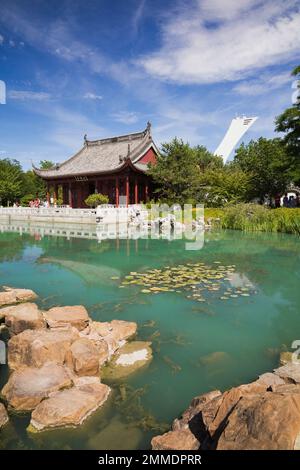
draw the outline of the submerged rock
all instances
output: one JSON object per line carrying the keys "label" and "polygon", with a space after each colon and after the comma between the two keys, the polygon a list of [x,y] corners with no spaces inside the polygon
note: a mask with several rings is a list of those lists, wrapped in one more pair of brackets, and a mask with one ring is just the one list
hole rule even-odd
{"label": "submerged rock", "polygon": [[15,306],[6,307],[2,309],[2,313],[4,314],[5,318],[5,323],[9,330],[10,335],[16,335],[27,329],[41,329],[46,327],[46,324],[42,314],[39,310],[36,304],[32,303],[22,303]]}
{"label": "submerged rock", "polygon": [[0,430],[9,420],[9,418],[6,410],[3,404],[1,402],[0,405]]}
{"label": "submerged rock", "polygon": [[122,346],[113,357],[111,361],[105,366],[101,370],[101,377],[113,380],[116,379],[120,379],[136,371],[150,362],[152,358],[151,342],[139,341],[133,341]]}
{"label": "submerged rock", "polygon": [[40,367],[47,362],[54,362],[61,365],[65,362],[66,354],[72,344],[78,337],[78,331],[72,328],[69,328],[65,330],[27,330],[11,338],[8,343],[8,364],[10,368],[14,370],[23,366]]}
{"label": "submerged rock", "polygon": [[281,366],[285,365],[290,362],[292,361],[293,352],[285,351],[283,351],[280,353],[280,357],[279,361]]}
{"label": "submerged rock", "polygon": [[100,355],[99,351],[92,341],[91,341],[86,338],[80,338],[74,341],[66,355],[66,363],[70,368],[74,370],[77,375],[82,376],[90,376],[99,375],[99,369],[100,365],[99,361]]}
{"label": "submerged rock", "polygon": [[33,412],[28,430],[33,432],[40,431],[52,428],[63,427],[73,427],[82,424],[91,414],[105,403],[110,393],[111,389],[106,385],[99,383],[91,383],[54,393],[51,397],[41,402]]}
{"label": "submerged rock", "polygon": [[48,397],[50,393],[57,391],[63,388],[70,387],[72,382],[65,368],[65,367],[52,363],[48,363],[39,368],[26,367],[12,373],[7,383],[2,390],[2,395],[13,409],[26,411],[34,409],[44,398]]}
{"label": "submerged rock", "polygon": [[102,450],[128,450],[140,448],[141,442],[143,439],[143,431],[134,423],[128,423],[122,420],[119,416],[114,416],[109,422],[99,433],[92,433],[88,441],[88,448]]}
{"label": "submerged rock", "polygon": [[29,289],[11,288],[12,287],[3,286],[3,292],[0,292],[0,306],[16,304],[17,303],[25,302],[33,300],[37,298],[37,294],[33,291]]}
{"label": "submerged rock", "polygon": [[45,318],[50,328],[58,328],[65,327],[70,325],[74,327],[80,331],[85,329],[88,325],[90,320],[88,314],[87,310],[82,306],[65,306],[63,307],[55,307],[51,309],[44,313]]}

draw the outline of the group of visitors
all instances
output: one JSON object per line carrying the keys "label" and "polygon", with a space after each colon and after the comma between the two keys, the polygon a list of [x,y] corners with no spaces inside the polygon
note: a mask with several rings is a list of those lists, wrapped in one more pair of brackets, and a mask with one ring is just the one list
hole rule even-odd
{"label": "group of visitors", "polygon": [[288,195],[288,193],[285,193],[285,194],[281,201],[281,198],[279,194],[275,199],[275,207],[277,208],[281,207],[290,208],[299,208],[300,206],[300,199],[298,194],[293,195]]}

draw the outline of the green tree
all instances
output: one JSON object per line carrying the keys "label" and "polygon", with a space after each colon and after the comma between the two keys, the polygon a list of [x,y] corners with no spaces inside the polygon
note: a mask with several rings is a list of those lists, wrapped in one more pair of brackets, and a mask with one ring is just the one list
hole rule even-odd
{"label": "green tree", "polygon": [[50,169],[54,168],[55,164],[51,161],[47,160],[41,160],[40,163],[40,168],[46,170],[46,169]]}
{"label": "green tree", "polygon": [[283,140],[287,148],[290,158],[290,166],[293,173],[293,179],[296,183],[300,183],[300,65],[292,71],[292,76],[298,77],[297,88],[297,96],[295,102],[292,107],[287,108],[282,114],[277,117],[275,123],[276,125],[275,130],[278,132],[282,132],[285,134]]}
{"label": "green tree", "polygon": [[284,144],[280,139],[268,139],[260,137],[257,141],[250,141],[248,145],[242,144],[236,151],[233,165],[237,166],[248,175],[249,179],[248,193],[246,200],[251,200],[257,198],[262,203],[266,197],[271,198],[285,191],[289,183],[291,178],[288,154]]}
{"label": "green tree", "polygon": [[199,202],[199,184],[201,175],[206,169],[222,165],[222,159],[211,154],[205,147],[199,146],[194,148],[180,139],[174,138],[171,142],[162,144],[160,155],[158,155],[156,165],[150,165],[149,169],[149,173],[152,177],[156,188],[155,193],[161,200],[170,204],[178,203],[183,204],[187,202]]}
{"label": "green tree", "polygon": [[108,204],[109,200],[108,196],[98,193],[93,193],[95,194],[90,194],[85,200],[85,204],[90,207],[94,208],[102,204]]}
{"label": "green tree", "polygon": [[23,174],[22,169],[20,163],[16,160],[7,158],[0,160],[0,193],[1,205],[7,205],[8,203],[12,203],[18,200],[23,193],[22,182],[23,184]]}
{"label": "green tree", "polygon": [[200,179],[200,199],[206,206],[213,207],[221,207],[228,203],[233,204],[245,201],[249,192],[249,188],[250,184],[249,179],[249,175],[238,167],[230,163],[220,168],[208,168],[203,174]]}

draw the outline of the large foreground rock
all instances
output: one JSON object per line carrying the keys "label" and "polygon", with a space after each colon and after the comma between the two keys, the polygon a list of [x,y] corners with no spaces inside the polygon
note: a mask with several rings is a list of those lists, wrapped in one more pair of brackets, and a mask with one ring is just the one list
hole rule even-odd
{"label": "large foreground rock", "polygon": [[266,392],[258,395],[250,395],[242,398],[228,418],[228,423],[220,437],[218,442],[217,449],[224,450],[293,450],[300,434],[300,394],[286,394]]}
{"label": "large foreground rock", "polygon": [[57,392],[47,399],[41,402],[33,412],[30,423],[29,431],[40,431],[51,428],[62,427],[78,426],[107,400],[111,389],[106,385],[99,383],[91,383],[91,384],[74,387],[70,389]]}
{"label": "large foreground rock", "polygon": [[58,328],[65,327],[69,325],[73,326],[80,331],[85,329],[88,325],[90,320],[87,311],[84,306],[65,306],[63,307],[55,307],[44,313],[47,323],[51,328]]}
{"label": "large foreground rock", "polygon": [[152,450],[167,450],[171,451],[176,450],[195,450],[199,449],[199,442],[189,429],[185,429],[180,431],[171,431],[164,434],[160,436],[156,436],[151,440]]}
{"label": "large foreground rock", "polygon": [[1,402],[0,405],[0,430],[8,421],[9,420],[8,415],[4,406]]}
{"label": "large foreground rock", "polygon": [[78,337],[78,331],[72,328],[69,328],[65,330],[27,330],[11,338],[8,343],[8,364],[10,368],[14,370],[22,366],[39,367],[48,362],[53,362],[62,365],[65,361],[67,352],[72,344]]}
{"label": "large foreground rock", "polygon": [[71,345],[70,349],[67,353],[66,360],[67,365],[79,376],[90,376],[99,375],[100,361],[100,357],[101,353],[94,343],[86,338],[80,338]]}
{"label": "large foreground rock", "polygon": [[70,387],[72,382],[67,371],[63,366],[52,363],[48,363],[39,368],[26,367],[11,374],[7,383],[2,390],[2,396],[6,399],[10,406],[17,410],[21,410],[25,411],[34,409],[44,398],[48,397],[50,393],[57,391],[63,388]]}
{"label": "large foreground rock", "polygon": [[27,329],[38,329],[45,328],[46,324],[42,314],[39,310],[36,304],[32,303],[22,303],[17,305],[8,307],[1,309],[0,314],[2,313],[5,318],[5,323],[8,328],[10,335],[16,335]]}
{"label": "large foreground rock", "polygon": [[152,355],[151,342],[138,341],[134,341],[126,344],[119,349],[113,357],[111,361],[101,369],[101,377],[113,380],[118,379],[125,377],[141,368],[149,363],[152,359]]}
{"label": "large foreground rock", "polygon": [[31,301],[37,298],[37,296],[32,290],[28,289],[24,289],[12,288],[5,286],[3,286],[4,291],[0,293],[0,306],[16,304],[17,303]]}

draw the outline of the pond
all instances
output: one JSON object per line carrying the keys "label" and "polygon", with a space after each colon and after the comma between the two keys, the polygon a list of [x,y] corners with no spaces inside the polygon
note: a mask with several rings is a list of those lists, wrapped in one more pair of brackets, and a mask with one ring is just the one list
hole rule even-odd
{"label": "pond", "polygon": [[[120,319],[136,321],[138,325],[138,339],[152,341],[154,356],[149,366],[122,382],[112,384],[113,392],[111,399],[78,429],[65,429],[31,435],[26,432],[30,415],[11,415],[11,423],[0,432],[0,449],[148,449],[153,435],[163,432],[188,405],[194,396],[217,388],[222,390],[255,379],[258,374],[268,371],[277,366],[281,349],[290,348],[292,341],[300,338],[300,239],[292,235],[276,234],[249,234],[236,231],[211,232],[205,235],[205,244],[201,250],[185,251],[185,240],[105,240],[100,243],[96,240],[3,232],[0,235],[0,284],[33,289],[39,296],[37,303],[43,310],[58,305],[85,305],[93,319],[101,321]],[[128,273],[196,263],[211,267],[215,262],[236,267],[232,280],[221,280],[225,288],[240,288],[245,285],[251,286],[251,295],[234,297],[222,300],[219,291],[209,291],[201,303],[184,292],[163,292],[145,295],[137,285],[128,285],[118,288]],[[0,386],[7,380],[7,368],[0,365]]]}

